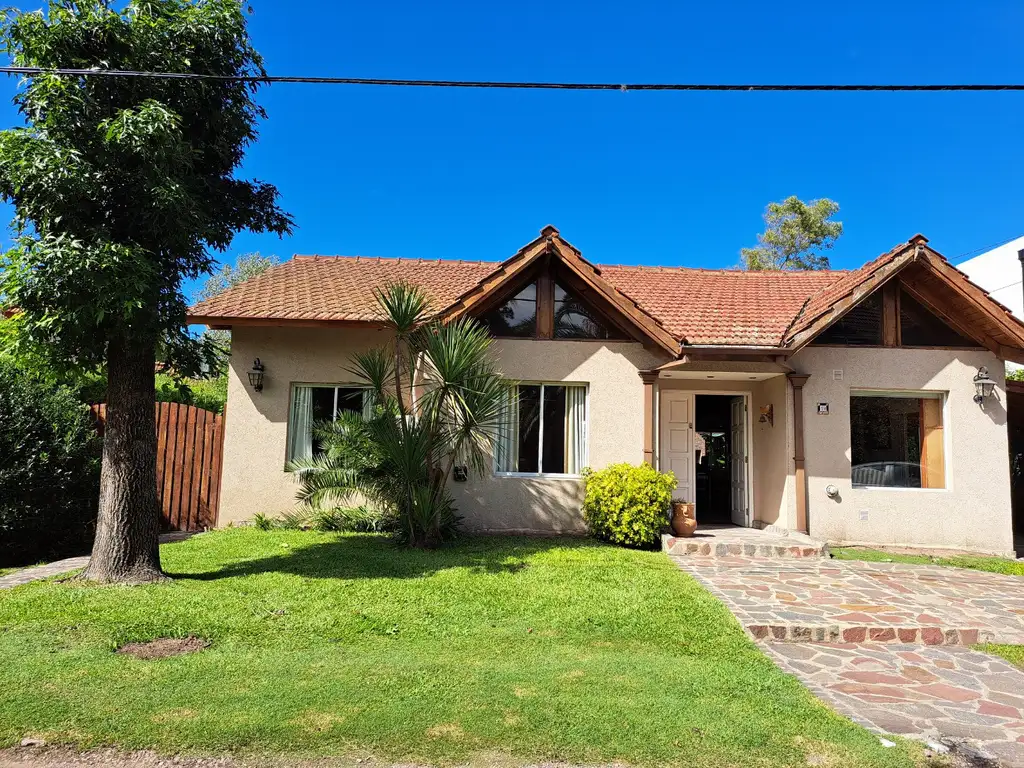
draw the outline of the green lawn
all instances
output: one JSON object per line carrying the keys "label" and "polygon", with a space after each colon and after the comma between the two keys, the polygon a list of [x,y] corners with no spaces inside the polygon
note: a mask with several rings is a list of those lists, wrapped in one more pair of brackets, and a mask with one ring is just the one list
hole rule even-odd
{"label": "green lawn", "polygon": [[[907,742],[885,750],[875,736],[832,713],[758,651],[723,607],[659,553],[630,551],[581,540],[471,539],[439,552],[407,551],[375,536],[233,529],[162,547],[163,563],[175,582],[138,588],[101,587],[77,583],[38,582],[0,594],[0,747],[32,734],[55,741],[201,753],[373,755],[382,759],[448,763],[500,757],[700,766],[806,766],[900,766],[915,765],[921,751]],[[212,647],[193,655],[147,662],[111,652],[125,642],[191,634],[209,638]]]}
{"label": "green lawn", "polygon": [[1024,646],[1018,645],[983,644],[974,647],[981,651],[999,656],[1024,669]]}
{"label": "green lawn", "polygon": [[972,569],[1019,576],[1024,576],[1024,561],[996,557],[970,556],[937,557],[926,555],[895,554],[890,552],[865,548],[830,548],[831,555],[837,559],[876,562],[889,562],[938,565]]}

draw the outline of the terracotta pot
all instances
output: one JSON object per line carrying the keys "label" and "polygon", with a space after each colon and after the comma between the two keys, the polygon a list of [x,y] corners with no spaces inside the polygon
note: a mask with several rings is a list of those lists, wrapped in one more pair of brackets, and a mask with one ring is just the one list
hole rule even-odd
{"label": "terracotta pot", "polygon": [[679,537],[692,537],[697,527],[697,522],[695,518],[695,507],[694,503],[672,501],[672,517],[671,524],[674,534]]}

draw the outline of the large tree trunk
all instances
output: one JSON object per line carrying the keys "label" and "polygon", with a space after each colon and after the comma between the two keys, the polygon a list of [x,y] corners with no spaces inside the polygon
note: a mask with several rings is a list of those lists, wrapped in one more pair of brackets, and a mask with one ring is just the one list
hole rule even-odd
{"label": "large tree trunk", "polygon": [[116,337],[109,342],[107,357],[108,384],[97,529],[91,560],[83,576],[94,581],[130,584],[139,584],[165,579],[160,567],[159,552],[160,513],[156,487],[155,356],[153,343],[134,345],[128,338]]}

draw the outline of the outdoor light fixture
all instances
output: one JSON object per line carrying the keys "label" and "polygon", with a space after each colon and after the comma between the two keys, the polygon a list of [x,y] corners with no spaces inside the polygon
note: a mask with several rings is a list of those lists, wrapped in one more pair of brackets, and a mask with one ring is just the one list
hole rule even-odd
{"label": "outdoor light fixture", "polygon": [[973,399],[977,404],[982,404],[985,398],[992,396],[995,388],[995,382],[990,376],[987,368],[983,366],[978,369],[978,373],[974,377],[973,381],[975,386],[976,392]]}
{"label": "outdoor light fixture", "polygon": [[262,392],[265,367],[261,362],[259,358],[255,358],[252,369],[248,374],[249,383],[253,388],[255,392]]}

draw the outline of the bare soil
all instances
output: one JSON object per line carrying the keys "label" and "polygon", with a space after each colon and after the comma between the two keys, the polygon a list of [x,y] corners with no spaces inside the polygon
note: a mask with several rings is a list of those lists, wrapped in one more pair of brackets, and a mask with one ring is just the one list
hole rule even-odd
{"label": "bare soil", "polygon": [[152,641],[137,643],[129,643],[117,649],[118,654],[132,655],[140,659],[148,660],[164,658],[200,651],[209,646],[209,641],[193,636],[183,638],[159,638]]}

